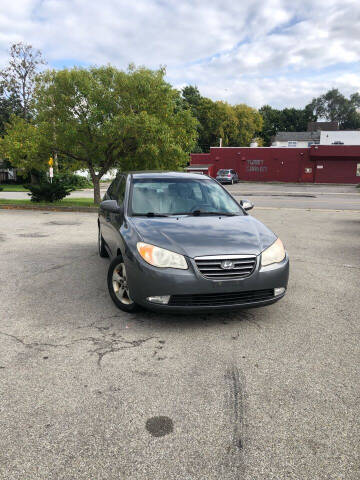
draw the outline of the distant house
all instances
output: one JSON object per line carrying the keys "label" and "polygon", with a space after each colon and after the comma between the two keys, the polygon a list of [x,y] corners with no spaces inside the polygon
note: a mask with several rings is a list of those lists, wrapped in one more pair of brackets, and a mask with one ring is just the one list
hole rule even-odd
{"label": "distant house", "polygon": [[306,148],[312,145],[320,144],[320,131],[309,131],[305,132],[278,132],[273,139],[272,147],[285,147],[302,148]]}
{"label": "distant house", "polygon": [[17,177],[16,173],[16,169],[10,167],[7,161],[3,160],[0,159],[0,183],[2,183],[10,181],[16,181]]}
{"label": "distant house", "polygon": [[278,132],[273,138],[272,147],[290,147],[305,148],[314,145],[360,145],[360,130],[339,130],[339,122],[308,122],[308,130],[305,132]]}
{"label": "distant house", "polygon": [[320,145],[360,145],[360,130],[341,130],[337,131],[320,131]]}

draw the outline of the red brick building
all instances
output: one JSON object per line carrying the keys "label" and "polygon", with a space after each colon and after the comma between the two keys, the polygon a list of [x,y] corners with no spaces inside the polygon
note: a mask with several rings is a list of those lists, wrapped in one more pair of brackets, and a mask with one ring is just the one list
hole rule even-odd
{"label": "red brick building", "polygon": [[218,170],[222,168],[228,168],[235,169],[239,176],[240,180],[249,181],[309,182],[314,183],[344,183],[355,184],[360,183],[360,146],[313,145],[307,148],[287,148],[265,147],[250,148],[240,147],[212,147],[209,153],[201,154],[192,154],[189,169],[193,171],[201,171],[215,177]]}

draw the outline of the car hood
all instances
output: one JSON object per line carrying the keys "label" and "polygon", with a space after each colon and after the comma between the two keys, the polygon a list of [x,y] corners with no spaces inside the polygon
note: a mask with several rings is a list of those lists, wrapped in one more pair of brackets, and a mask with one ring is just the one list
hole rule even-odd
{"label": "car hood", "polygon": [[197,256],[212,255],[243,254],[251,254],[258,255],[278,238],[263,224],[251,216],[220,216],[173,216],[171,217],[157,218],[131,217],[132,222],[143,241],[193,258]]}

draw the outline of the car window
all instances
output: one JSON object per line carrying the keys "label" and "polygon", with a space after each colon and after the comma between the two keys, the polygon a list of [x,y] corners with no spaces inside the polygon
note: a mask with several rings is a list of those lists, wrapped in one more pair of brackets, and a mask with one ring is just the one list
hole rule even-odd
{"label": "car window", "polygon": [[118,204],[120,205],[123,203],[125,195],[126,184],[124,176],[121,176],[118,181],[118,183],[115,193],[114,191],[115,198],[113,199],[117,200]]}
{"label": "car window", "polygon": [[243,214],[242,210],[232,197],[216,182],[210,179],[199,180],[201,179],[167,178],[147,179],[134,179],[133,182],[130,204],[133,215],[145,215],[149,213],[173,215],[178,214],[189,214],[196,210],[207,212],[221,212],[239,214]]}
{"label": "car window", "polygon": [[114,179],[108,188],[107,190],[107,194],[111,199],[112,197],[112,195],[116,187],[117,179],[115,179],[115,181]]}

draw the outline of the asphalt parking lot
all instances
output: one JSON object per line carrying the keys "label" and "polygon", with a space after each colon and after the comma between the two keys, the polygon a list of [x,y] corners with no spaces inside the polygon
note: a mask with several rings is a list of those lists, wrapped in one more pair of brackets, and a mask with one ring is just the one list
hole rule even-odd
{"label": "asphalt parking lot", "polygon": [[[247,198],[259,206],[266,208],[300,208],[346,210],[360,210],[360,190],[354,185],[320,184],[279,183],[241,182],[234,185],[224,185],[238,200],[243,198]],[[28,192],[0,192],[0,199],[11,199],[16,200],[29,199]],[[72,192],[68,198],[93,198],[93,189],[86,189]],[[104,195],[109,184],[101,183],[101,194]]]}
{"label": "asphalt parking lot", "polygon": [[282,301],[268,307],[229,313],[180,317],[145,312],[132,316],[118,311],[109,298],[106,287],[107,260],[96,256],[96,214],[0,210],[0,478],[5,480],[150,480],[290,480],[357,480],[359,476],[360,409],[359,405],[360,211],[257,208],[252,213],[276,232],[284,242],[292,261],[288,294]]}

